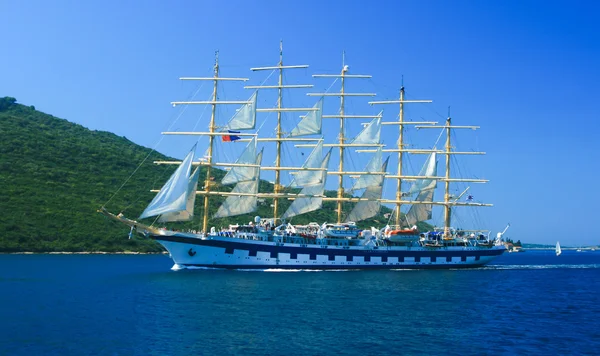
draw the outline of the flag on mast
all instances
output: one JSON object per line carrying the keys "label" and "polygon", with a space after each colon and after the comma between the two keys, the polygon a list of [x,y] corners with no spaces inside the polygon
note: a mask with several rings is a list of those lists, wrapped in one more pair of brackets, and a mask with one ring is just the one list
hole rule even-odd
{"label": "flag on mast", "polygon": [[[222,137],[222,141],[225,142],[231,142],[242,139],[240,138],[242,137],[235,135],[223,135]],[[241,133],[238,131],[228,130],[227,132],[232,134],[239,133]]]}

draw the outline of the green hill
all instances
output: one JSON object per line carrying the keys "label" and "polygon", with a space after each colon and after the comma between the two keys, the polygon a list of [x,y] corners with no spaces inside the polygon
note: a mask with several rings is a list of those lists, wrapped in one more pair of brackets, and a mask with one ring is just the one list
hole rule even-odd
{"label": "green hill", "polygon": [[[96,212],[128,178],[148,155],[146,160],[120,191],[106,206],[109,211],[122,212],[129,217],[136,218],[154,196],[149,189],[158,189],[174,170],[176,166],[158,166],[151,163],[156,160],[172,159],[109,132],[90,130],[82,126],[35,110],[33,106],[28,107],[17,103],[13,97],[0,98],[0,226],[3,232],[0,236],[0,251],[8,252],[27,251],[41,252],[52,251],[135,251],[146,252],[163,250],[156,242],[140,239],[127,240],[128,228],[111,221]],[[294,223],[335,221],[335,202],[325,202],[322,209],[294,218]],[[272,216],[271,203],[268,199],[259,208],[257,213],[232,218],[211,220],[210,226],[226,226],[230,223],[251,221],[254,215]],[[196,218],[193,222],[174,224],[175,228],[199,229],[203,198],[196,199]],[[387,221],[382,215],[391,211],[383,207],[380,214],[374,218],[360,223],[361,227],[380,226]],[[210,212],[214,213],[224,198],[211,198]],[[262,180],[260,191],[272,191],[272,184]],[[213,170],[216,183],[224,176],[224,171]],[[282,199],[282,212],[291,202]],[[221,187],[217,190],[230,191],[232,187]],[[335,196],[335,192],[327,191],[327,196]],[[352,209],[349,202],[345,207],[345,211]]]}

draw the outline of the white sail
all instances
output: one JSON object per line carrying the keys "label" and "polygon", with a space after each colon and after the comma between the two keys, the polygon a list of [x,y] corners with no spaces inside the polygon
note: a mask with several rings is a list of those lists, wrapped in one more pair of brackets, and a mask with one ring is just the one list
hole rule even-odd
{"label": "white sail", "polygon": [[[287,219],[294,216],[310,212],[321,208],[323,199],[322,197],[299,197],[301,198],[296,198],[293,202],[281,217],[281,219]],[[301,190],[300,194],[311,195],[322,195],[324,192],[324,186],[321,184],[315,184],[317,185],[307,186]]]}
{"label": "white sail", "polygon": [[556,256],[559,256],[562,252],[559,242],[557,241],[555,252],[556,252]]}
{"label": "white sail", "polygon": [[365,168],[365,171],[371,173],[381,172],[381,175],[367,174],[361,175],[355,182],[351,189],[352,191],[366,188],[366,187],[374,185],[378,185],[382,181],[383,175],[386,171],[381,171],[382,167],[382,148],[378,146],[378,148],[374,155],[369,162]]}
{"label": "white sail", "polygon": [[380,114],[364,127],[362,131],[352,140],[351,144],[377,144],[380,142],[381,126],[381,119],[382,111]]}
{"label": "white sail", "polygon": [[199,175],[200,171],[200,167],[197,167],[190,177],[188,183],[188,196],[185,209],[181,211],[172,212],[161,215],[158,221],[161,222],[186,221],[192,220],[194,213],[194,206],[196,197],[196,193],[198,182]]}
{"label": "white sail", "polygon": [[195,145],[176,170],[139,217],[139,219],[155,216],[172,212],[176,212],[186,210],[189,187],[189,179],[196,146]]}
{"label": "white sail", "polygon": [[[419,172],[419,176],[423,176],[432,177],[436,176],[437,172],[437,157],[435,151],[428,156],[428,158]],[[412,185],[407,193],[409,195],[417,193],[427,189],[432,189],[436,187],[436,180],[432,179],[417,179]]]}
{"label": "white sail", "polygon": [[[381,205],[380,201],[359,201],[354,207],[347,217],[345,222],[355,221],[359,221],[367,219],[374,216],[379,212]],[[375,185],[367,187],[361,196],[361,198],[375,199],[379,199],[381,198],[383,186]]]}
{"label": "white sail", "polygon": [[225,127],[224,126],[225,130],[249,130],[255,128],[256,118],[256,111],[257,91],[249,98],[249,103],[243,105],[229,121]]}
{"label": "white sail", "polygon": [[[437,185],[437,180],[433,179],[419,179],[413,183],[408,193],[409,195],[419,193],[414,201],[433,201],[434,191]],[[414,226],[417,222],[431,219],[432,215],[432,204],[413,204],[409,210],[405,217],[407,226]],[[420,171],[419,176],[437,176],[437,157],[435,151],[429,155],[427,160]]]}
{"label": "white sail", "polygon": [[[413,204],[405,216],[406,221],[408,226],[414,226],[417,222],[422,221],[428,220],[432,218],[432,204]],[[434,189],[428,189],[420,192],[415,201],[432,201],[433,199]]]}
{"label": "white sail", "polygon": [[322,118],[323,98],[322,98],[312,107],[318,110],[314,111],[310,111],[298,124],[291,132],[289,136],[293,137],[309,135],[320,135],[322,126]]}
{"label": "white sail", "polygon": [[[359,201],[354,207],[346,219],[346,222],[353,221],[361,221],[375,216],[380,211],[381,203],[377,200],[372,199],[381,199],[383,190],[384,175],[373,175],[370,177],[376,177],[372,185],[367,186],[360,198],[370,199],[372,200]],[[389,156],[384,163],[380,167],[381,171],[386,172],[389,160]]]}
{"label": "white sail", "polygon": [[[319,209],[322,207],[322,197],[300,197],[295,199],[288,209],[284,213],[281,218],[285,219]],[[317,195],[323,195],[324,193],[327,175],[327,171],[316,171],[320,176],[320,182],[316,184],[304,187],[299,194],[312,196]],[[331,148],[321,163],[320,168],[327,168],[331,154]]]}
{"label": "white sail", "polygon": [[[299,188],[310,185],[318,184],[322,179],[322,171],[300,170],[295,175],[289,186],[295,188]],[[323,160],[323,154],[322,152],[323,142],[321,139],[317,144],[305,162],[302,166],[302,168],[320,168],[322,164]]]}
{"label": "white sail", "polygon": [[[229,196],[219,208],[213,218],[217,218],[240,215],[255,211],[257,207],[257,196],[243,196]],[[260,175],[260,170],[258,170],[253,180],[238,182],[232,191],[232,193],[246,193],[257,194],[258,192],[260,181],[259,177]],[[255,159],[255,164],[260,165],[262,160],[263,150],[261,150]]]}
{"label": "white sail", "polygon": [[[227,173],[221,182],[223,185],[230,184],[246,181],[253,180],[256,175],[257,177],[258,167],[234,166]],[[245,149],[235,163],[238,164],[245,164],[254,165],[256,160],[256,137],[254,137],[248,144]]]}
{"label": "white sail", "polygon": [[[228,196],[224,203],[219,208],[213,218],[219,218],[244,214],[255,211],[257,206],[257,196]],[[259,180],[255,181],[251,181],[239,182],[232,191],[232,193],[258,193]]]}

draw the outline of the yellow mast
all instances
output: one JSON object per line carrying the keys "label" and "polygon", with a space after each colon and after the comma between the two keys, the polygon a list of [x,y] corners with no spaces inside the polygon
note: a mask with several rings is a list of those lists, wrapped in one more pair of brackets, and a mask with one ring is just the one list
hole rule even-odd
{"label": "yellow mast", "polygon": [[[402,85],[400,90],[399,127],[399,136],[397,146],[400,150],[404,147],[403,141],[404,121],[404,86]],[[397,180],[396,200],[401,202],[402,194],[402,179],[400,176]],[[395,224],[399,229],[401,224],[400,222],[401,203],[396,203],[396,210],[395,208],[396,215]],[[399,176],[403,175],[402,174],[403,152],[399,150],[398,155],[398,164],[397,171]]]}
{"label": "yellow mast", "polygon": [[[418,153],[423,153],[430,152],[427,150],[416,150],[410,151],[404,149],[403,134],[405,124],[416,124],[415,122],[406,123],[404,120],[404,103],[431,103],[431,100],[405,100],[405,89],[402,81],[400,92],[399,100],[387,101],[377,101],[369,102],[369,104],[399,104],[399,120],[396,122],[385,122],[382,124],[397,124],[399,127],[399,135],[397,143],[397,149],[387,150],[382,150],[385,152],[398,152],[398,160],[397,175],[388,177],[397,179],[395,218],[395,225],[399,228],[401,227],[400,214],[402,194],[402,184],[403,152]],[[435,124],[435,122],[419,122],[418,124]],[[372,150],[358,150],[358,152],[372,152]]]}
{"label": "yellow mast", "polygon": [[[345,75],[347,68],[345,65],[345,52],[343,52],[343,65],[341,73],[340,107],[339,112],[340,116],[340,122],[339,141],[340,145],[339,150],[340,159],[339,164],[339,172],[344,172],[344,148],[343,144],[345,143],[344,130],[344,104],[345,98],[344,94],[345,88]],[[339,175],[338,184],[339,182],[337,196],[339,199],[343,198],[344,193],[343,180],[343,175]],[[341,223],[342,215],[342,207],[343,203],[342,200],[337,200],[337,223]]]}
{"label": "yellow mast", "polygon": [[[344,198],[343,176],[351,173],[344,171],[344,155],[345,147],[379,146],[380,145],[345,144],[346,138],[344,134],[345,124],[345,119],[350,118],[356,119],[367,118],[375,118],[380,116],[364,115],[345,115],[345,96],[375,96],[375,93],[346,93],[345,88],[345,80],[348,78],[371,78],[371,75],[347,75],[348,67],[345,63],[345,52],[343,52],[342,69],[340,75],[318,74],[312,76],[316,78],[334,78],[341,79],[341,88],[339,93],[310,93],[307,95],[316,96],[340,96],[340,108],[337,115],[323,115],[323,119],[331,118],[340,119],[340,129],[338,137],[339,144],[326,144],[322,147],[332,147],[339,146],[340,162],[339,160],[338,172],[327,172],[331,174],[339,175],[337,197],[337,223],[342,223],[343,203],[346,198]],[[314,146],[313,144],[302,144],[295,147],[309,147]]]}
{"label": "yellow mast", "polygon": [[[208,132],[162,132],[162,134],[169,135],[200,135],[209,137],[209,142],[206,162],[194,162],[193,165],[198,165],[202,164],[207,166],[207,172],[204,187],[206,192],[210,192],[211,167],[218,164],[213,163],[214,137],[228,135],[228,133],[216,132],[216,106],[222,104],[232,105],[248,104],[248,101],[219,101],[217,97],[218,81],[240,81],[245,82],[249,78],[233,78],[219,77],[219,52],[216,51],[212,77],[180,77],[179,80],[190,81],[213,81],[213,92],[210,101],[179,101],[171,102],[172,106],[183,105],[212,105],[211,116]],[[209,194],[205,194],[203,208],[203,214],[202,231],[207,233],[208,227],[208,218]],[[156,161],[155,164],[179,164],[181,161]],[[249,135],[247,134],[237,134],[240,135]]]}
{"label": "yellow mast", "polygon": [[451,140],[451,119],[449,116],[446,121],[446,133],[447,135],[445,148],[446,158],[445,162],[446,164],[445,179],[444,212],[444,238],[450,238],[451,211],[450,203],[450,195],[449,191],[450,181],[450,174]]}
{"label": "yellow mast", "polygon": [[[218,51],[216,51],[215,56],[214,75],[214,79],[212,99],[213,103],[211,113],[211,118],[209,126],[209,131],[211,134],[215,132],[215,118],[216,110],[218,77],[219,73],[218,55]],[[204,189],[208,192],[210,188],[211,166],[214,140],[214,135],[209,135],[209,142],[207,162],[208,162],[207,171]],[[209,195],[204,195],[204,203],[203,220],[202,231],[207,233],[208,219]]]}
{"label": "yellow mast", "polygon": [[[452,151],[451,140],[451,129],[469,129],[474,130],[479,129],[479,126],[452,126],[450,117],[449,115],[444,126],[415,126],[419,129],[446,129],[446,139],[445,150],[438,153],[446,155],[445,162],[445,175],[440,177],[413,177],[416,178],[423,178],[436,179],[445,183],[445,187],[444,202],[410,202],[410,204],[418,204],[427,203],[435,205],[444,205],[444,238],[447,239],[451,238],[450,234],[451,216],[451,208],[454,206],[492,206],[491,204],[475,203],[461,203],[456,201],[451,201],[450,192],[450,182],[462,182],[485,183],[489,180],[479,179],[470,179],[450,178],[450,161],[452,155],[482,155],[486,152],[464,152]],[[408,176],[403,176],[403,178],[408,178]]]}
{"label": "yellow mast", "polygon": [[283,41],[280,41],[279,61],[277,66],[271,67],[261,67],[251,68],[252,71],[269,70],[277,69],[279,73],[277,86],[269,85],[247,86],[244,88],[259,89],[278,89],[278,93],[277,108],[257,109],[257,112],[277,112],[277,118],[276,139],[257,139],[257,141],[276,141],[276,159],[274,167],[261,167],[262,170],[275,170],[275,176],[273,200],[273,220],[277,221],[279,213],[279,197],[283,188],[281,185],[281,176],[280,172],[283,170],[298,170],[302,167],[281,167],[281,145],[283,141],[316,141],[319,139],[308,139],[284,138],[281,124],[282,112],[289,112],[312,111],[317,110],[313,108],[283,108],[283,88],[312,88],[314,85],[283,85],[283,73],[284,69],[291,69],[308,68],[308,65],[283,65]]}
{"label": "yellow mast", "polygon": [[[386,177],[398,179],[396,200],[378,199],[383,204],[396,204],[397,208],[404,204],[424,204],[443,205],[445,209],[445,234],[449,232],[451,214],[450,206],[491,206],[490,204],[450,202],[449,182],[469,182],[484,183],[488,180],[474,179],[451,179],[449,157],[456,154],[462,155],[485,154],[481,152],[452,152],[450,144],[450,129],[478,129],[478,126],[450,126],[450,117],[445,126],[434,126],[435,122],[404,122],[403,103],[421,103],[432,102],[428,100],[404,100],[404,85],[400,90],[400,100],[369,102],[369,104],[400,104],[399,120],[391,122],[382,122],[382,125],[399,125],[399,133],[398,148],[392,149],[384,149],[383,152],[398,152],[398,175],[386,175]],[[432,177],[445,182],[446,191],[444,202],[423,202],[403,201],[401,193],[401,179],[408,179],[433,178],[402,175],[402,153],[430,153],[434,150],[416,150],[404,149],[403,138],[403,125],[433,125],[431,126],[416,126],[416,128],[445,128],[447,132],[446,150],[441,154],[446,154],[446,173],[444,177]],[[230,163],[214,163],[212,157],[214,142],[214,136],[222,136],[228,133],[216,132],[215,118],[217,104],[248,104],[250,101],[217,101],[217,82],[222,80],[231,81],[247,81],[247,78],[219,78],[218,51],[215,60],[214,73],[213,77],[182,77],[181,80],[210,80],[214,82],[212,100],[208,101],[186,101],[172,102],[173,105],[208,104],[212,105],[212,111],[209,132],[162,132],[168,135],[204,135],[209,136],[209,146],[207,162],[194,162],[193,165],[208,165],[204,191],[197,191],[196,194],[205,195],[204,206],[203,231],[207,231],[208,215],[208,195],[226,196],[233,195],[249,195],[237,193],[215,192],[210,191],[210,174],[212,166],[237,166]],[[279,80],[277,86],[245,86],[249,89],[278,89],[278,99],[277,108],[257,109],[257,112],[270,112],[274,111],[278,113],[277,138],[273,139],[258,139],[258,141],[277,141],[277,158],[275,167],[262,167],[263,170],[276,170],[276,176],[275,193],[268,193],[250,194],[266,198],[273,198],[275,202],[280,198],[294,199],[298,194],[287,194],[281,192],[279,179],[281,170],[292,170],[305,169],[301,167],[281,167],[281,141],[310,141],[315,139],[282,138],[283,133],[281,127],[281,112],[306,111],[317,110],[313,108],[282,108],[282,88],[309,88],[313,85],[283,85],[282,69],[307,68],[307,65],[283,66],[282,53],[282,43],[280,43],[280,58],[278,66],[251,68],[252,71],[279,69]],[[361,115],[345,115],[345,96],[375,96],[370,93],[345,93],[345,78],[370,78],[370,75],[347,75],[348,67],[344,64],[340,75],[313,75],[313,77],[330,77],[342,79],[342,87],[339,93],[308,93],[309,96],[340,96],[340,113],[336,115],[323,115],[323,118],[337,118],[341,119],[340,128],[340,144],[325,144],[324,147],[332,147],[339,146],[341,155],[339,172],[327,172],[328,175],[340,175],[340,182],[342,175],[353,175],[368,174],[368,172],[343,172],[343,152],[345,147],[376,146],[379,145],[345,144],[344,129],[344,118],[373,118],[381,116]],[[324,201],[336,201],[338,205],[338,222],[341,222],[341,208],[342,202],[356,202],[372,199],[350,198],[343,198],[344,189],[342,185],[336,198],[323,198]],[[156,164],[178,164],[182,161],[155,161]],[[376,150],[369,150],[359,149],[358,152],[373,152]],[[240,136],[255,136],[255,134],[236,134]],[[295,145],[299,147],[309,147],[315,144],[309,145]],[[275,210],[275,219],[279,213]]]}
{"label": "yellow mast", "polygon": [[[277,111],[276,148],[275,177],[274,192],[277,196],[281,189],[280,182],[280,171],[279,169],[281,165],[281,141],[280,141],[282,133],[281,128],[281,111],[279,110]],[[282,100],[283,68],[282,41],[280,41],[280,58],[278,66],[279,66],[278,93],[278,97],[277,108],[280,109],[282,108]],[[276,196],[274,199],[273,218],[275,223],[277,222],[278,214],[278,208],[279,200]]]}

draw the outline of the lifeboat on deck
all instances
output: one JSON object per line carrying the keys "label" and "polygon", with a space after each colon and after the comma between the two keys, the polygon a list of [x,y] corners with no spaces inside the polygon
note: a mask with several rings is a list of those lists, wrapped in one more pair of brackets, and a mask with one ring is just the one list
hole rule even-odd
{"label": "lifeboat on deck", "polygon": [[386,229],[384,234],[386,238],[393,242],[404,242],[415,241],[419,239],[419,232],[417,227],[413,226],[412,228],[398,229]]}

